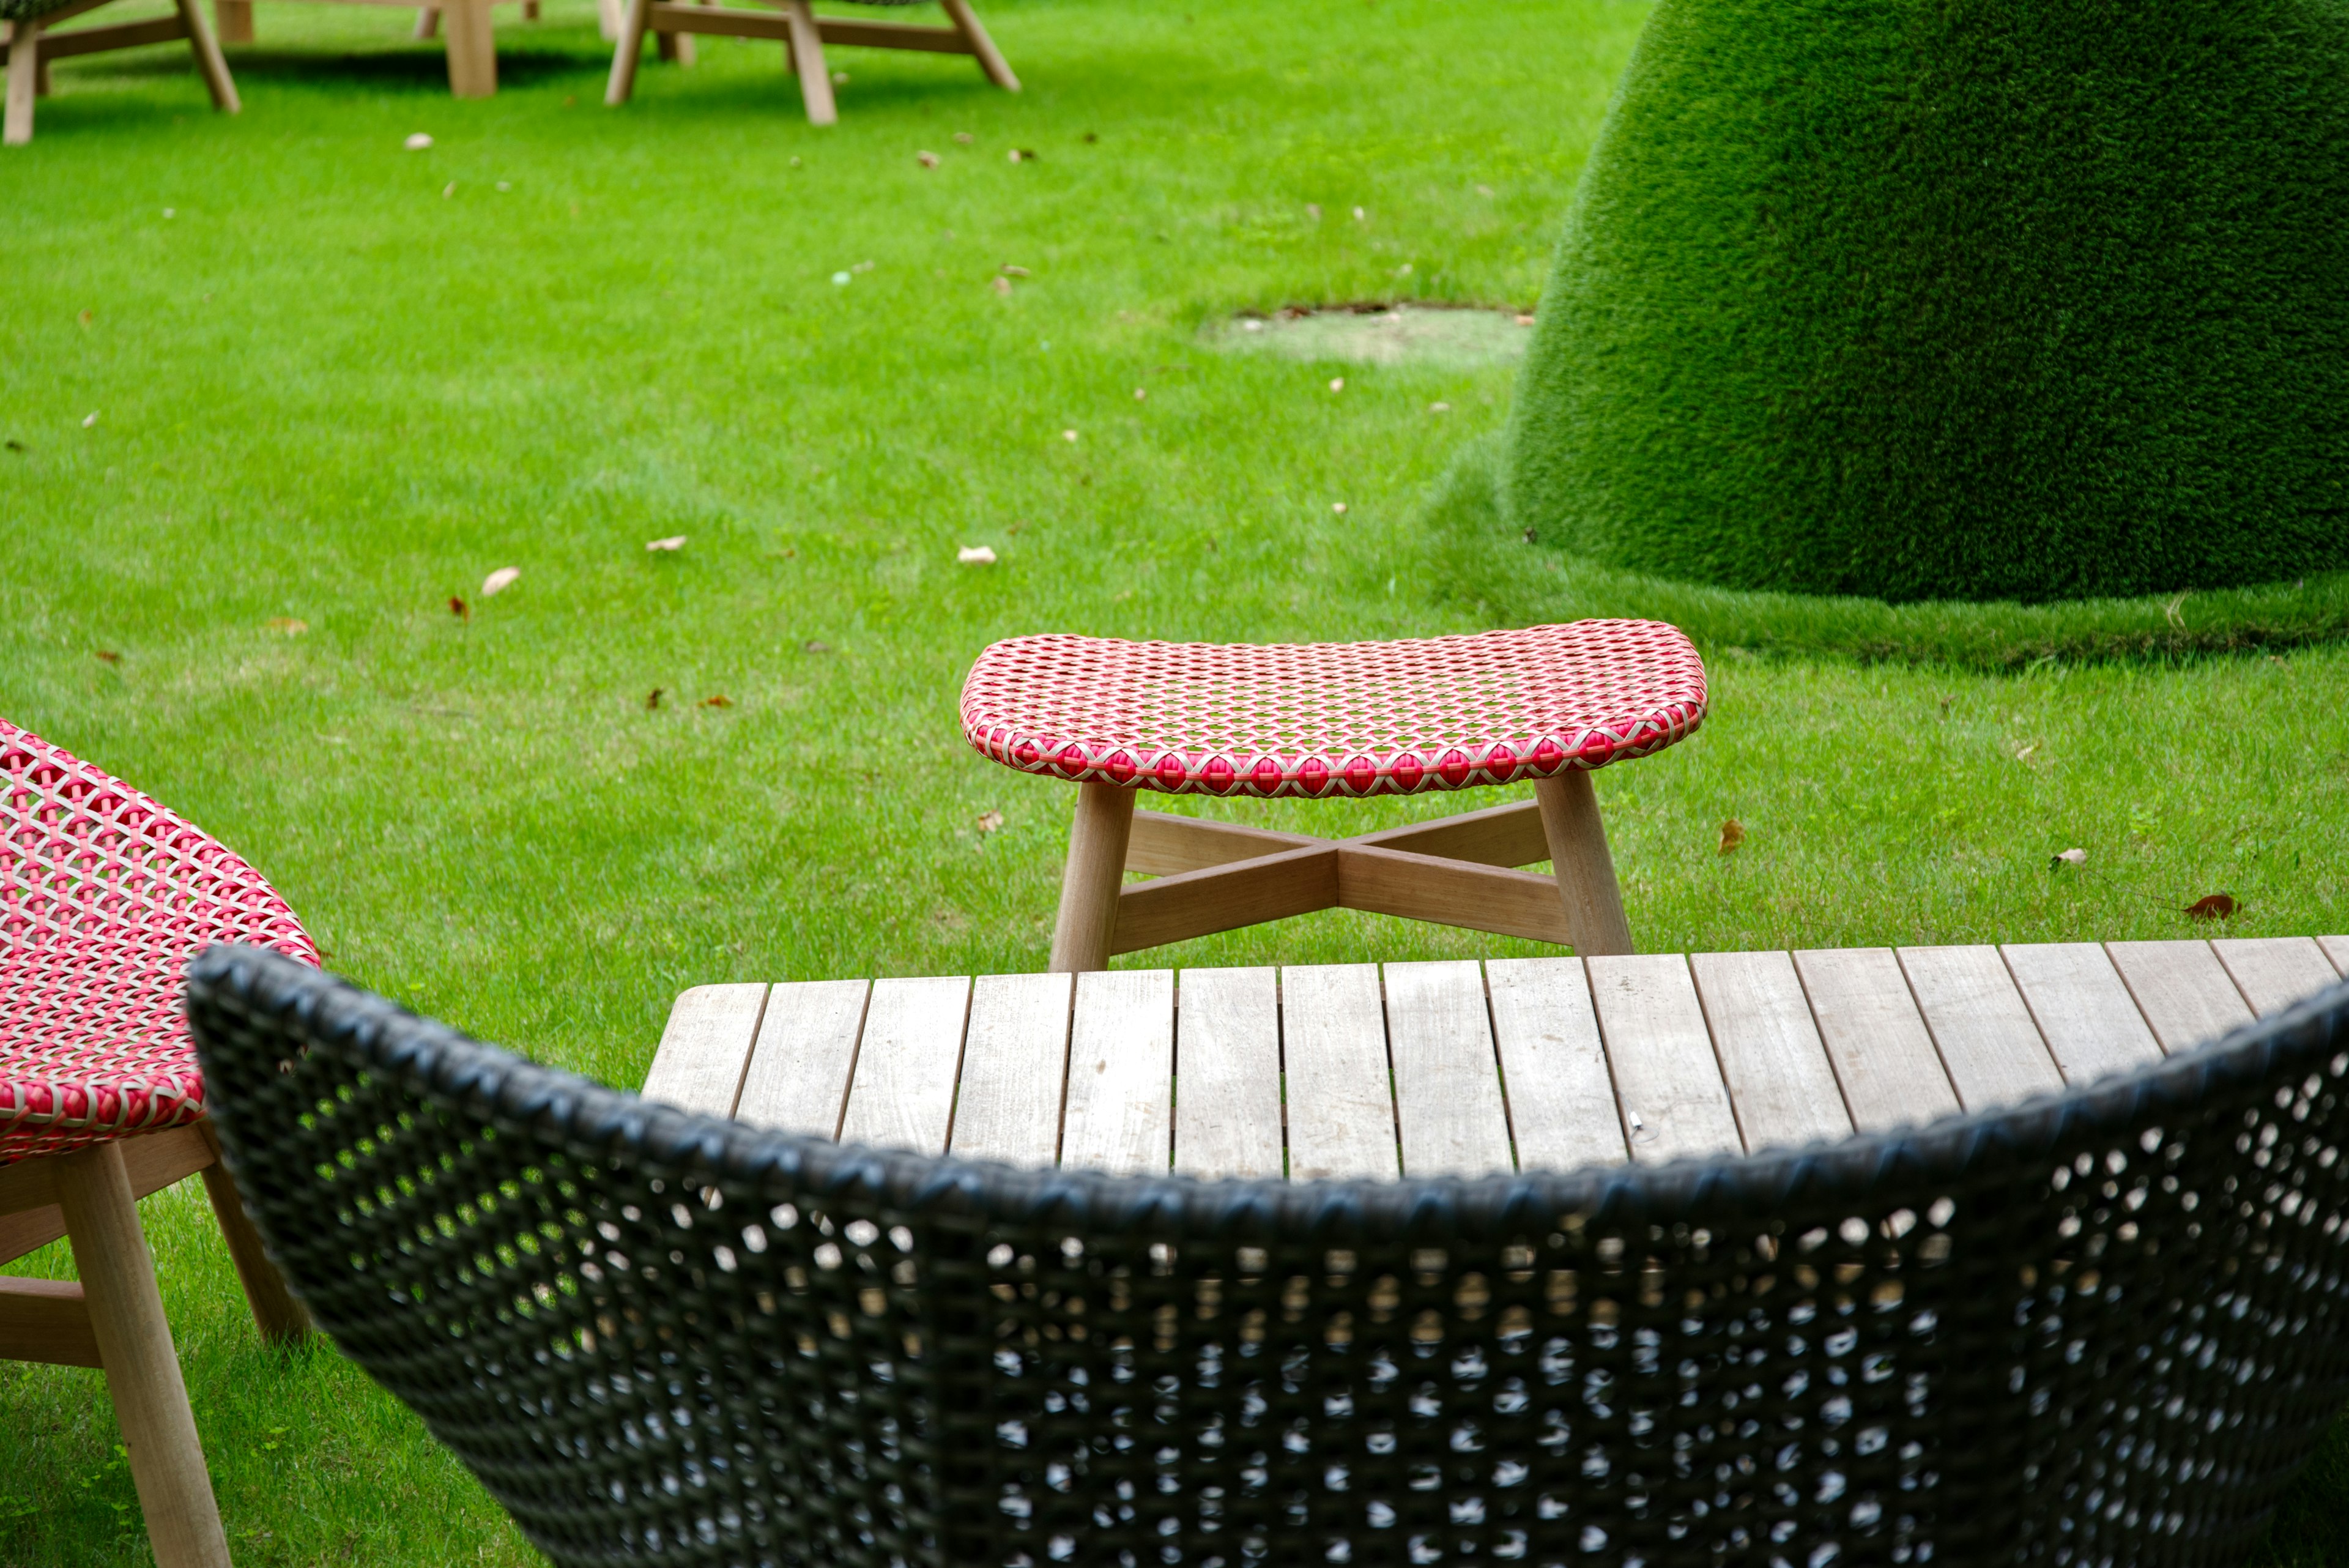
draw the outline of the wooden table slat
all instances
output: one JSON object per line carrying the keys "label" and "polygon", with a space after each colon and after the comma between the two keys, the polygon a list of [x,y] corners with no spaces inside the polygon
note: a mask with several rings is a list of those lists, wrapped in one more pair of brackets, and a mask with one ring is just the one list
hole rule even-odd
{"label": "wooden table slat", "polygon": [[1268,968],[1187,969],[1180,976],[1175,1057],[1174,1169],[1203,1177],[1279,1178],[1285,1169],[1280,1079],[1279,987],[1278,971]]}
{"label": "wooden table slat", "polygon": [[1481,966],[1474,961],[1394,963],[1384,966],[1386,1030],[1394,1081],[1402,1169],[1409,1176],[1482,1175],[1516,1168]]}
{"label": "wooden table slat", "polygon": [[954,1154],[1037,1167],[1050,1166],[1058,1159],[1064,1083],[1071,1033],[1072,975],[1058,974],[985,974],[975,980],[948,1147]]}
{"label": "wooden table slat", "polygon": [[1897,956],[1890,949],[1806,950],[1791,955],[1856,1128],[1871,1132],[1923,1122],[1961,1109],[1946,1068],[1919,1011]]}
{"label": "wooden table slat", "polygon": [[1623,1161],[1627,1157],[1623,1123],[1581,960],[1567,957],[1488,961],[1486,970],[1489,1003],[1520,1169],[1569,1169],[1588,1164]]}
{"label": "wooden table slat", "polygon": [[777,983],[771,995],[734,1115],[750,1124],[827,1137],[837,1136],[857,1054],[871,985],[862,979]]}
{"label": "wooden table slat", "polygon": [[2315,939],[2338,972],[2344,978],[2349,978],[2349,935],[2326,935]]}
{"label": "wooden table slat", "polygon": [[1174,975],[1170,970],[1085,972],[1076,978],[1061,1158],[1063,1167],[1094,1168],[1126,1174],[1165,1174],[1170,1168],[1174,1025]]}
{"label": "wooden table slat", "polygon": [[765,983],[730,983],[694,987],[677,997],[641,1092],[644,1097],[696,1112],[721,1116],[732,1115],[770,988]]}
{"label": "wooden table slat", "polygon": [[1396,1130],[1379,972],[1374,965],[1288,967],[1281,972],[1285,1097],[1290,1178],[1392,1178],[1399,1175]]}
{"label": "wooden table slat", "polygon": [[2064,1080],[1998,950],[1989,946],[1905,947],[1897,953],[1919,1007],[1964,1108],[1979,1110],[2063,1088]]}
{"label": "wooden table slat", "polygon": [[2339,973],[2313,939],[2301,938],[2222,939],[2212,941],[2212,948],[2243,992],[2254,1012],[2262,1018],[2280,1012],[2314,992],[2338,982]]}
{"label": "wooden table slat", "polygon": [[2068,1083],[2078,1084],[2158,1059],[2163,1053],[2134,998],[2102,946],[2095,943],[2011,944],[2000,950],[2048,1049]]}
{"label": "wooden table slat", "polygon": [[1687,961],[1680,955],[1593,956],[1585,962],[1598,1019],[1611,1065],[1634,1159],[1651,1163],[1682,1156],[1741,1152],[1743,1145]]}
{"label": "wooden table slat", "polygon": [[2164,1052],[2173,1053],[2204,1043],[2253,1021],[2251,1010],[2206,940],[2117,941],[2106,944],[2107,953]]}
{"label": "wooden table slat", "polygon": [[1853,1123],[1790,955],[1776,951],[1693,955],[1689,962],[1738,1125],[1748,1150],[1847,1137]]}
{"label": "wooden table slat", "polygon": [[840,1134],[842,1141],[942,1154],[947,1139],[971,984],[968,976],[884,980],[874,982]]}

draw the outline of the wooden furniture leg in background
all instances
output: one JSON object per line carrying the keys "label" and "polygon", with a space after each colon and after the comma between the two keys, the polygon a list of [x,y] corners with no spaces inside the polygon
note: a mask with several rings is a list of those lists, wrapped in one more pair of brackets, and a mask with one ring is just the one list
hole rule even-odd
{"label": "wooden furniture leg in background", "polygon": [[220,1159],[218,1137],[208,1121],[195,1124],[213,1153],[213,1162],[201,1172],[213,1212],[258,1327],[265,1340],[283,1345],[299,1341],[311,1326],[305,1308],[291,1293],[279,1271],[267,1256],[261,1237],[246,1213],[233,1179]]}
{"label": "wooden furniture leg in background", "polygon": [[440,26],[440,13],[437,8],[428,7],[419,10],[411,36],[417,40],[426,40],[437,36]]}
{"label": "wooden furniture leg in background", "polygon": [[960,32],[990,82],[1006,90],[1015,92],[1021,90],[1019,80],[989,36],[967,0],[942,0],[945,11],[957,30]]}
{"label": "wooden furniture leg in background", "polygon": [[626,102],[632,94],[644,38],[649,21],[651,0],[626,0],[626,7],[621,23],[605,100],[606,106],[617,106]]}
{"label": "wooden furniture leg in background", "polygon": [[605,41],[616,43],[626,24],[627,6],[624,0],[597,0],[597,10],[599,33]]}
{"label": "wooden furniture leg in background", "polygon": [[246,44],[254,42],[255,37],[252,0],[213,0],[217,39],[223,44]]}
{"label": "wooden furniture leg in background", "polygon": [[85,1302],[159,1568],[231,1568],[227,1546],[119,1141],[109,1141],[58,1157],[55,1180]]}
{"label": "wooden furniture leg in background", "polygon": [[41,25],[37,18],[9,23],[9,47],[6,74],[5,124],[0,126],[0,144],[12,146],[27,144],[32,139],[40,67],[39,38]]}
{"label": "wooden furniture leg in background", "polygon": [[457,98],[490,97],[496,93],[496,62],[490,0],[450,0],[442,6],[450,93]]}
{"label": "wooden furniture leg in background", "polygon": [[831,80],[815,17],[807,0],[786,0],[786,14],[790,23],[791,62],[797,72],[810,124],[820,126],[835,125],[837,115]]}
{"label": "wooden furniture leg in background", "polygon": [[232,114],[241,112],[241,104],[234,84],[200,0],[175,0],[180,18],[184,26],[198,68],[204,79],[216,111]]}
{"label": "wooden furniture leg in background", "polygon": [[1577,769],[1536,781],[1536,794],[1567,919],[1570,942],[1578,957],[1627,955],[1634,951],[1589,772]]}
{"label": "wooden furniture leg in background", "polygon": [[[1080,972],[1104,970],[1112,950],[1134,809],[1134,790],[1111,784],[1091,782],[1081,785],[1072,826],[1049,967],[1050,972]],[[821,72],[802,72],[802,79]]]}

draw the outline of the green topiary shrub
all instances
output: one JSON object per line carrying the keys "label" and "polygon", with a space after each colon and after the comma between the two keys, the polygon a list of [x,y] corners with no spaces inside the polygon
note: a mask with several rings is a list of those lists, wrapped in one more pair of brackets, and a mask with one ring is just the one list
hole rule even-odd
{"label": "green topiary shrub", "polygon": [[1883,597],[2044,600],[2271,582],[2349,565],[2349,6],[2341,0],[1660,0],[1581,181],[1521,385],[1504,472],[1511,519],[1545,543],[1616,568],[1727,587]]}

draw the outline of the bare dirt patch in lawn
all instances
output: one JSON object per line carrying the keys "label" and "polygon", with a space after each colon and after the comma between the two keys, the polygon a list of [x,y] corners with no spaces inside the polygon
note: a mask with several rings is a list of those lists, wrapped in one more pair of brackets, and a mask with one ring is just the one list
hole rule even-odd
{"label": "bare dirt patch in lawn", "polygon": [[1514,362],[1524,355],[1533,317],[1503,308],[1368,303],[1312,306],[1291,306],[1268,315],[1245,313],[1210,325],[1207,337],[1217,348],[1237,352],[1265,352],[1301,360],[1332,360],[1369,364],[1421,364],[1449,367],[1470,367]]}

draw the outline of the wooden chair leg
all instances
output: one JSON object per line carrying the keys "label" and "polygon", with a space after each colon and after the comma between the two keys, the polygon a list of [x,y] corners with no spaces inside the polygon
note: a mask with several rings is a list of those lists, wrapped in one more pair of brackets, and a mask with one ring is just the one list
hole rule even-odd
{"label": "wooden chair leg", "polygon": [[616,48],[605,100],[607,106],[617,106],[626,102],[632,95],[645,34],[648,26],[650,0],[628,0]]}
{"label": "wooden chair leg", "polygon": [[437,36],[440,29],[440,16],[438,8],[426,7],[419,11],[411,36],[415,40],[428,40]]}
{"label": "wooden chair leg", "polygon": [[623,0],[597,0],[597,12],[599,33],[605,41],[616,43],[626,24],[627,7]]}
{"label": "wooden chair leg", "polygon": [[200,0],[176,0],[177,10],[187,31],[191,48],[217,111],[231,114],[241,113],[241,103],[233,79]]}
{"label": "wooden chair leg", "polygon": [[1008,91],[1016,92],[1021,90],[1018,78],[996,47],[967,0],[941,0],[948,17],[968,44],[983,72],[993,84]]}
{"label": "wooden chair leg", "polygon": [[261,1237],[247,1214],[232,1176],[219,1158],[219,1141],[208,1121],[196,1124],[214,1153],[214,1162],[201,1172],[208,1197],[259,1330],[265,1340],[285,1345],[299,1341],[311,1328],[306,1311],[292,1293],[280,1272],[268,1257]]}
{"label": "wooden chair leg", "polygon": [[38,58],[36,78],[35,90],[36,98],[47,98],[55,95],[52,73],[52,60],[45,54]]}
{"label": "wooden chair leg", "polygon": [[1134,790],[1106,784],[1090,783],[1081,785],[1072,826],[1049,967],[1050,972],[1080,972],[1104,970],[1112,949],[1134,807]]}
{"label": "wooden chair leg", "polygon": [[666,32],[657,34],[657,50],[659,59],[676,64],[681,68],[691,68],[697,62],[697,53],[695,42],[691,35]]}
{"label": "wooden chair leg", "polygon": [[1536,782],[1536,795],[1565,911],[1568,936],[1578,957],[1631,954],[1634,950],[1589,772],[1571,769]]}
{"label": "wooden chair leg", "polygon": [[836,124],[837,115],[830,77],[817,26],[808,0],[786,0],[786,12],[790,26],[790,45],[810,123],[818,127]]}
{"label": "wooden chair leg", "polygon": [[37,20],[18,20],[10,25],[5,90],[5,120],[0,120],[0,145],[26,145],[32,140],[38,78],[41,65],[39,47],[41,26]]}
{"label": "wooden chair leg", "polygon": [[88,1310],[158,1568],[231,1568],[226,1542],[119,1145],[109,1141],[58,1157],[55,1180]]}
{"label": "wooden chair leg", "polygon": [[450,0],[442,6],[449,74],[452,96],[460,98],[492,97],[496,90],[496,60],[490,0]]}
{"label": "wooden chair leg", "polygon": [[252,0],[214,0],[215,33],[221,44],[248,44],[255,41]]}

